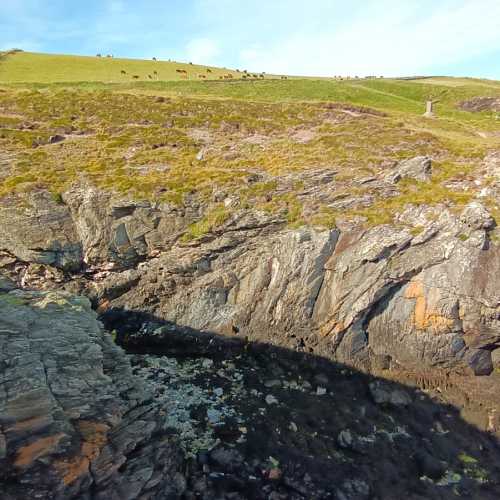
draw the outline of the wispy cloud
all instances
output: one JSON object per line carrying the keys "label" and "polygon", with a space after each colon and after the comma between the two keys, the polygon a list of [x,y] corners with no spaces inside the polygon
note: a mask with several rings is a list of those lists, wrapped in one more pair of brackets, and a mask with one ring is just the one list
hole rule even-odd
{"label": "wispy cloud", "polygon": [[216,57],[220,54],[220,50],[216,42],[209,38],[195,38],[188,42],[186,49],[186,59],[199,64],[216,64]]}
{"label": "wispy cloud", "polygon": [[459,61],[473,58],[486,51],[500,51],[500,33],[498,21],[500,17],[500,2],[496,0],[456,1],[441,2],[440,6],[427,11],[425,16],[417,7],[390,0],[371,5],[356,17],[333,28],[314,32],[300,30],[282,38],[263,48],[244,49],[239,53],[242,63],[268,71],[309,75],[358,74],[362,75],[373,74],[397,75],[435,72],[442,66]]}

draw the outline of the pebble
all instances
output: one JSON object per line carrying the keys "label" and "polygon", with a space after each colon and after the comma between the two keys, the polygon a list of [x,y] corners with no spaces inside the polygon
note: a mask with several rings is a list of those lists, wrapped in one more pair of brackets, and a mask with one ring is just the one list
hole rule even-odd
{"label": "pebble", "polygon": [[207,410],[207,418],[210,423],[213,424],[219,423],[222,415],[220,411],[210,408],[208,409]]}
{"label": "pebble", "polygon": [[278,404],[278,400],[272,395],[271,396],[270,394],[265,397],[265,401],[268,405],[277,404]]}
{"label": "pebble", "polygon": [[319,396],[325,395],[327,393],[327,389],[323,387],[319,386],[318,386],[316,390],[316,394]]}
{"label": "pebble", "polygon": [[202,364],[203,368],[208,368],[212,367],[213,363],[213,361],[214,360],[206,358],[208,359],[203,359]]}
{"label": "pebble", "polygon": [[294,432],[297,432],[298,430],[298,428],[296,424],[292,421],[289,425],[289,429]]}
{"label": "pebble", "polygon": [[269,380],[264,382],[264,386],[268,388],[277,387],[281,386],[281,381],[277,379],[272,379],[274,380]]}
{"label": "pebble", "polygon": [[281,470],[277,468],[274,468],[269,471],[269,476],[268,476],[270,480],[276,480],[280,479],[282,474]]}
{"label": "pebble", "polygon": [[345,429],[340,432],[338,436],[337,441],[340,447],[345,448],[349,448],[352,446],[353,442],[353,437],[350,431],[351,430]]}

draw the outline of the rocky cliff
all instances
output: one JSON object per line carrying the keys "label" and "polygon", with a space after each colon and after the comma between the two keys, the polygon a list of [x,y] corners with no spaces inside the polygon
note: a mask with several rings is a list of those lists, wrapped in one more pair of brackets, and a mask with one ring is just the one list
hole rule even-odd
{"label": "rocky cliff", "polygon": [[63,194],[63,203],[56,203],[48,193],[38,192],[11,206],[4,203],[0,210],[4,270],[23,285],[66,288],[87,294],[103,314],[118,309],[146,312],[181,325],[262,340],[323,354],[338,360],[368,369],[378,367],[415,370],[434,368],[490,375],[500,342],[499,297],[496,279],[500,268],[500,248],[494,219],[480,201],[472,201],[458,213],[445,206],[409,206],[398,215],[396,223],[369,227],[349,221],[330,231],[306,227],[291,230],[280,216],[252,210],[236,210],[221,225],[191,242],[182,237],[201,209],[126,200],[88,186],[77,186]]}
{"label": "rocky cliff", "polygon": [[398,499],[499,498],[499,447],[493,436],[465,423],[457,409],[446,404],[446,397],[375,378],[348,367],[311,354],[211,334],[155,320],[147,321],[129,340],[129,347],[143,352],[127,356],[97,320],[88,300],[62,292],[31,292],[18,290],[4,279],[0,284],[0,482],[2,499],[131,499],[240,500],[332,498],[339,500]]}
{"label": "rocky cliff", "polygon": [[182,457],[175,441],[165,433],[164,418],[155,404],[145,382],[133,375],[131,367],[123,351],[116,346],[97,320],[88,299],[75,297],[63,292],[29,292],[14,290],[5,281],[0,284],[0,477],[2,499],[40,498],[46,499],[93,498],[99,499],[152,498],[178,498],[184,487],[184,477],[178,473]]}

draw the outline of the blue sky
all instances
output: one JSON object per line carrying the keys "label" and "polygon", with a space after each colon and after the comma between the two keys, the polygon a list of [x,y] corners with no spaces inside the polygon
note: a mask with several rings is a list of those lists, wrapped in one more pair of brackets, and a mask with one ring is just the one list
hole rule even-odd
{"label": "blue sky", "polygon": [[500,79],[500,0],[189,0],[0,0],[0,50],[15,47],[31,51],[93,55],[98,52],[111,53],[118,57],[171,59],[268,72],[324,76],[341,75],[381,75],[390,76],[430,74],[485,77]]}

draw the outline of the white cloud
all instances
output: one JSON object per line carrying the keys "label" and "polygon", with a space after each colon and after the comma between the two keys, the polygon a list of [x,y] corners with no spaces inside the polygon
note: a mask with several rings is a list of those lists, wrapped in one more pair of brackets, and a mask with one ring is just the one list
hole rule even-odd
{"label": "white cloud", "polygon": [[192,40],[187,44],[185,52],[188,60],[196,63],[208,65],[216,63],[216,57],[220,54],[220,50],[216,42],[209,38],[197,38]]}
{"label": "white cloud", "polygon": [[255,70],[281,73],[326,76],[341,74],[355,75],[382,74],[389,76],[424,73],[438,66],[471,59],[490,50],[500,50],[500,0],[446,0],[425,11],[415,6],[393,0],[371,3],[353,19],[335,29],[318,31],[300,31],[280,39],[263,49],[252,48],[240,51],[241,64],[250,66]]}

